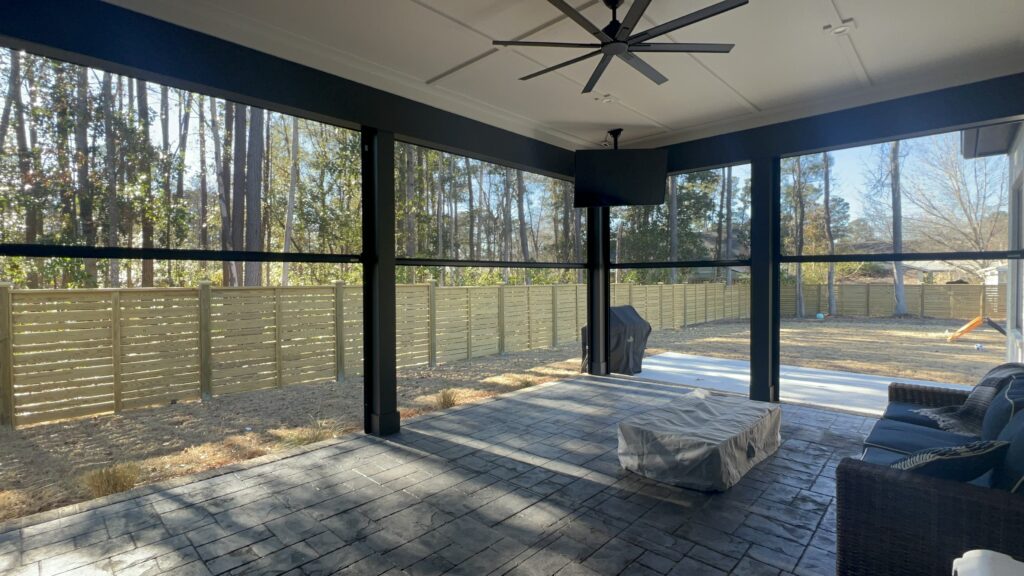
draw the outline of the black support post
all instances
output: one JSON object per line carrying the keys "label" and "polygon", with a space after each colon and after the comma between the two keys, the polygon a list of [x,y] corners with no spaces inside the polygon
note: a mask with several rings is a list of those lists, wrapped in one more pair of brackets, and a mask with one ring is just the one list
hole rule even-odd
{"label": "black support post", "polygon": [[588,373],[596,375],[608,375],[607,355],[608,349],[608,337],[607,326],[610,301],[609,230],[610,224],[608,208],[593,207],[587,209],[587,322],[589,332],[588,346],[589,354]]}
{"label": "black support post", "polygon": [[780,302],[779,266],[781,249],[780,228],[780,158],[776,157],[756,158],[752,161],[751,174],[751,261],[750,326],[751,330],[750,347],[750,398],[755,400],[779,402],[779,348]]}
{"label": "black support post", "polygon": [[397,406],[395,299],[396,275],[395,270],[394,136],[391,132],[381,131],[371,128],[362,128],[362,209],[364,351],[364,426],[366,434],[385,435],[399,432],[400,418]]}

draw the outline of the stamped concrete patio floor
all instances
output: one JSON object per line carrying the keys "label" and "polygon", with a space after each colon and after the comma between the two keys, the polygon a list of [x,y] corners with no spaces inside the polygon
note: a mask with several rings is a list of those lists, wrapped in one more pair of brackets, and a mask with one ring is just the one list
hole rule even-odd
{"label": "stamped concrete patio floor", "polygon": [[102,499],[0,525],[0,574],[289,574],[398,575],[453,574],[608,575],[793,574],[819,576],[833,573],[835,540],[834,471],[841,457],[856,454],[872,418],[784,404],[781,449],[726,493],[709,495],[655,483],[619,469],[616,454],[616,422],[687,393],[689,388],[620,379],[589,377],[544,385],[408,421],[399,435],[386,438],[354,435]]}

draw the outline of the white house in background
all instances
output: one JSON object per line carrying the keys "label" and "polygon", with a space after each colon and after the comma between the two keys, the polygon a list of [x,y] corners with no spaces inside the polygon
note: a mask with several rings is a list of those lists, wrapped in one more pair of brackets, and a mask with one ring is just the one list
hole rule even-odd
{"label": "white house in background", "polygon": [[1008,265],[1000,265],[998,266],[989,267],[979,271],[983,279],[983,284],[988,285],[999,285],[1007,283],[1008,269]]}

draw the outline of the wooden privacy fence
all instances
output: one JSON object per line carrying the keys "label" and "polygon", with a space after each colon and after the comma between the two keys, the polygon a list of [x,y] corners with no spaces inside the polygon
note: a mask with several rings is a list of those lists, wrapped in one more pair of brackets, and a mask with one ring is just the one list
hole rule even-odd
{"label": "wooden privacy fence", "polygon": [[[1006,285],[948,284],[920,284],[904,286],[904,296],[908,314],[924,317],[944,319],[968,320],[980,315],[1002,319],[1006,317]],[[838,316],[883,317],[893,315],[895,304],[893,284],[836,284],[835,289]],[[819,312],[828,312],[827,286],[818,284],[808,285],[803,286],[805,316],[812,317]],[[782,317],[794,317],[796,313],[796,285],[783,285],[780,294]]]}
{"label": "wooden privacy fence", "polygon": [[[0,284],[0,425],[23,425],[247,391],[334,380],[362,374],[362,287],[339,284],[318,287],[222,288],[203,283],[197,288],[161,289],[19,290]],[[586,290],[584,285],[445,287],[423,284],[397,286],[397,366],[428,366],[498,354],[544,348],[578,340],[586,318]],[[657,330],[749,316],[750,285],[706,284],[612,285],[612,305],[632,304]],[[906,286],[909,312],[942,318],[972,318],[980,313],[1004,318],[1005,287],[966,285]],[[891,316],[891,285],[838,285],[837,292],[840,315]],[[826,304],[826,288],[814,285],[804,287],[805,312],[812,316]],[[795,287],[785,286],[782,293],[782,315],[794,315]]]}

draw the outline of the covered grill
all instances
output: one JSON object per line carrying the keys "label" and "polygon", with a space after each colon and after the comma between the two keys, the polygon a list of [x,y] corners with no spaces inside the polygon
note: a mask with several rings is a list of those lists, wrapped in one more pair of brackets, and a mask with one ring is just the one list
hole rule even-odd
{"label": "covered grill", "polygon": [[[609,308],[608,335],[609,342],[608,359],[608,368],[609,372],[631,375],[641,372],[647,341],[652,329],[650,324],[640,316],[638,312],[630,305]],[[582,330],[583,366],[586,366],[589,354],[588,344],[589,340],[589,330],[587,325]]]}

